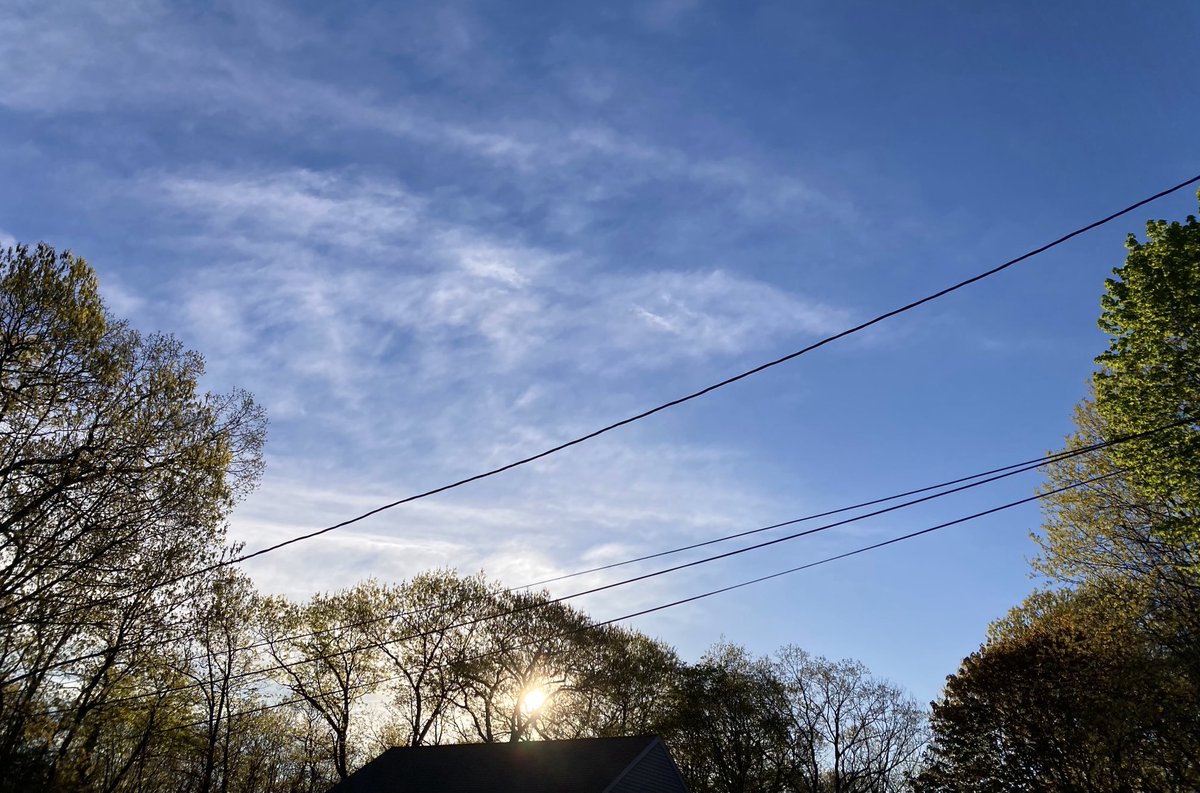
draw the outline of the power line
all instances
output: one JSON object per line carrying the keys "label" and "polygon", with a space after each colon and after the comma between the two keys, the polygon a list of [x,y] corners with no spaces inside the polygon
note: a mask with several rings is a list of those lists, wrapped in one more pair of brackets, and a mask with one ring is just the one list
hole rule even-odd
{"label": "power line", "polygon": [[[463,659],[456,659],[453,663],[462,663],[484,659],[490,656],[525,648],[551,640],[605,627],[616,623],[683,605],[799,572],[909,540],[947,528],[955,526],[1063,492],[1113,477],[1124,471],[1118,471],[1100,475],[929,527],[801,565],[626,614],[597,623],[590,623],[547,637],[541,637],[535,642],[495,650]],[[342,691],[322,691],[297,698],[273,703],[228,714],[227,719],[296,704],[301,704],[314,698],[343,693]],[[403,673],[360,684],[344,687],[346,692],[372,688],[403,678]],[[180,725],[169,729],[188,729],[207,725],[206,720]],[[450,664],[444,663],[436,666],[441,668]],[[155,692],[156,696],[165,692]]]}
{"label": "power line", "polygon": [[438,494],[512,470],[575,446],[622,427],[698,398],[717,390],[792,360],[833,342],[854,334],[994,275],[1159,199],[1200,181],[1197,175],[1070,232],[992,268],[794,351],[681,397],[666,402],[547,449],[495,468],[413,495],[399,499],[338,523],[300,535],[183,575],[156,586],[164,586],[229,565],[249,560],[339,529],[398,506]]}
{"label": "power line", "polygon": [[[991,478],[974,484],[979,485],[1031,470],[1045,464],[1091,452],[1115,442],[1109,441],[1044,457],[1035,458],[1015,464],[882,498],[798,518],[779,522],[746,531],[729,534],[702,542],[645,555],[599,567],[583,570],[549,579],[503,590],[504,595],[530,589],[543,584],[572,578],[641,561],[665,556],[734,539],[858,509],[987,477]],[[410,611],[385,614],[354,622],[341,624],[336,627],[281,638],[275,641],[286,642],[312,638],[334,631],[363,627],[386,621],[416,616],[440,607],[436,605]],[[37,673],[102,656],[111,652],[111,647],[95,652],[66,659],[14,678],[9,682],[18,682]],[[231,651],[242,652],[269,646],[270,641],[259,641]],[[176,638],[166,638],[140,646],[170,645],[176,642]],[[880,513],[871,513],[832,525],[839,525],[868,518]],[[959,491],[966,488],[960,487],[955,490],[922,499],[922,501]]]}
{"label": "power line", "polygon": [[[660,412],[680,405],[779,365],[940,298],[998,273],[1200,180],[1198,175],[1066,234],[1050,242],[983,272],[785,355],[686,395],[661,404],[540,452],[472,476],[386,504],[339,523],[195,570],[130,594],[134,595],[157,589],[234,564],[249,560],[297,543],[334,531],[390,509],[494,476],[549,456]],[[813,563],[618,618],[600,625],[649,613],[714,595],[911,538],[1052,494],[1087,482],[1045,493],[964,518]],[[553,603],[656,576],[764,547],[850,522],[846,520],[833,524],[647,574],[549,601]],[[854,519],[860,519],[900,508],[896,506]],[[678,552],[668,551],[647,558]]]}
{"label": "power line", "polygon": [[[1118,441],[1114,440],[1031,459],[967,476],[859,503],[713,538],[703,541],[568,573],[506,589],[507,594],[590,574],[708,546],[800,523],[840,514],[918,494],[932,491],[1019,468],[1023,471],[1059,460],[1097,450]],[[385,615],[340,627],[358,627],[380,621],[418,615],[435,607],[431,606],[413,611]],[[57,668],[106,654],[107,650],[65,659],[43,669]],[[289,637],[288,641],[314,637],[336,629],[328,629]],[[259,642],[238,650],[247,650],[266,646],[267,642]],[[149,646],[174,643],[175,639],[163,639],[153,643]],[[28,673],[11,681],[18,682],[31,674]]]}
{"label": "power line", "polygon": [[127,593],[122,598],[135,597],[210,572],[264,555],[287,546],[331,532],[406,503],[422,499],[490,477],[546,457],[657,413],[703,396],[716,390],[791,360],[835,341],[858,332],[996,274],[1014,265],[1048,250],[1200,180],[1197,175],[1061,236],[1054,240],[988,270],[821,340],[789,354],[760,365],[699,390],[644,411],[543,451],[490,470],[429,490],[394,501],[343,521],[246,554],[237,555]]}
{"label": "power line", "polygon": [[[506,610],[402,636],[366,643],[303,659],[293,664],[279,662],[274,666],[251,670],[231,676],[229,680],[239,680],[285,670],[292,666],[329,660],[364,650],[381,648],[394,644],[437,635],[446,631],[471,627],[487,622],[539,609],[679,571],[783,543],[960,492],[1040,467],[1043,461],[948,490],[763,542],[557,597],[523,604]],[[1054,460],[1071,458],[1093,451],[1098,447],[1109,446],[1166,429],[1160,428],[1146,433],[1093,445],[1055,455]],[[284,643],[314,635],[310,634],[297,637],[283,637],[230,651],[237,652]],[[386,621],[395,615],[384,615],[338,626],[337,631]],[[140,699],[149,695],[134,695],[108,702],[110,706]],[[1003,509],[1043,497],[1049,494],[1042,494],[999,508]],[[201,687],[204,683],[192,683],[172,690],[184,690]],[[802,519],[777,525],[789,525]],[[971,517],[978,517],[991,512],[985,512]]]}
{"label": "power line", "polygon": [[[956,485],[950,489],[818,527],[742,548],[595,587],[528,606],[475,619],[469,623],[448,625],[420,633],[388,640],[380,645],[420,638],[446,630],[472,625],[611,589],[818,533],[950,495],[1033,470],[1048,464],[1084,455],[1115,445],[1141,439],[1184,424],[1189,420],[1181,420],[1157,428],[1031,459],[968,476],[836,509],[784,521],[745,531],[729,534],[709,540],[571,573],[517,587],[502,590],[502,594],[510,594],[549,583],[673,554],[875,505]],[[282,637],[271,641],[261,641],[228,651],[235,653],[271,646],[275,643],[298,641],[338,630],[351,629],[422,614],[440,607],[435,605],[411,611],[384,614],[322,630]],[[113,648],[107,649],[63,660],[13,678],[9,682],[14,683],[46,671],[108,654]],[[172,645],[177,639],[168,638],[142,646]],[[276,666],[253,673],[276,671],[284,667]],[[336,656],[321,656],[308,660],[317,661]]]}
{"label": "power line", "polygon": [[[1089,453],[1131,438],[1108,441],[1027,460],[1009,465],[884,497],[768,525],[644,555],[542,579],[525,585],[519,589],[527,589],[591,574],[704,547],[784,527],[860,509],[916,495],[1007,472],[1004,476],[1019,474],[1061,460]],[[987,481],[995,481],[996,477]]]}

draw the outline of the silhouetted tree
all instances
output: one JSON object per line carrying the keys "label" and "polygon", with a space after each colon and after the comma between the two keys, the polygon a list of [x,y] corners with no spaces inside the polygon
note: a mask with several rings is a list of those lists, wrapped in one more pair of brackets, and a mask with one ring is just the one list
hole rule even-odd
{"label": "silhouetted tree", "polygon": [[[223,550],[225,518],[237,498],[253,485],[261,468],[264,417],[246,393],[198,394],[203,359],[168,336],[143,336],[107,313],[91,270],[83,260],[41,244],[35,249],[20,246],[0,252],[0,762],[4,783],[18,789],[85,786],[106,767],[96,755],[119,729],[143,751],[150,741],[111,717],[105,703],[121,691],[150,689],[167,682],[171,649],[163,640],[181,633],[176,608],[187,599],[187,586],[175,580],[214,561]],[[119,790],[141,760],[136,752],[104,786]],[[144,708],[139,715],[148,719],[158,712]]]}

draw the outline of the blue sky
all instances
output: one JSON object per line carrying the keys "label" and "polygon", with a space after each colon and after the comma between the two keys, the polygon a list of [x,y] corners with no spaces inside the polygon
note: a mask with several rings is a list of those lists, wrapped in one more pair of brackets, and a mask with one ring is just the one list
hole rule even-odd
{"label": "blue sky", "polygon": [[[110,307],[144,330],[171,332],[208,357],[210,389],[249,388],[272,417],[263,487],[234,513],[231,532],[251,550],[543,448],[779,355],[1001,261],[1196,172],[1198,8],[1193,4],[1023,4],[716,3],[694,0],[623,3],[130,3],[6,3],[0,27],[0,238],[70,247],[94,264]],[[400,578],[434,565],[486,571],[511,585],[1032,458],[1059,443],[1103,339],[1094,325],[1103,278],[1123,260],[1122,238],[1149,217],[1181,217],[1197,207],[1187,191],[953,297],[703,399],[513,473],[403,508],[248,565],[261,588],[298,596],[369,577]],[[635,622],[693,658],[721,635],[763,653],[789,642],[830,657],[855,657],[927,700],[983,636],[986,624],[1028,593],[1034,506]],[[599,619],[807,561],[1031,494],[1032,477],[581,601]]]}

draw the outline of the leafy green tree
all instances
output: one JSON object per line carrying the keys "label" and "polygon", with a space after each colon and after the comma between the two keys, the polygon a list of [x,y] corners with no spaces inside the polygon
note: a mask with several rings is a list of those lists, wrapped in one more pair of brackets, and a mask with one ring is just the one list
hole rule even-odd
{"label": "leafy green tree", "polygon": [[328,594],[316,594],[303,606],[281,598],[266,599],[263,606],[263,627],[270,655],[276,664],[278,680],[327,727],[327,742],[324,754],[330,761],[337,779],[345,779],[358,764],[363,741],[356,733],[355,713],[362,713],[364,698],[376,691],[383,676],[380,650],[373,644],[369,626],[379,614],[378,583],[367,580],[351,588]]}
{"label": "leafy green tree", "polygon": [[[563,602],[551,603],[546,591],[509,591],[490,583],[491,596],[480,617],[488,617],[473,635],[472,652],[455,670],[458,681],[456,722],[462,739],[489,742],[530,740],[541,734],[539,725],[552,718],[558,690],[576,680],[586,669],[589,620],[586,614]],[[538,708],[527,708],[525,697],[532,691],[539,691],[548,698]]]}
{"label": "leafy green tree", "polygon": [[1099,325],[1111,337],[1108,350],[1096,359],[1101,368],[1095,375],[1096,408],[1114,433],[1121,435],[1147,431],[1182,421],[1178,427],[1112,450],[1117,464],[1131,469],[1140,489],[1150,498],[1174,508],[1169,521],[1155,528],[1169,538],[1184,542],[1200,542],[1200,523],[1196,522],[1200,501],[1200,405],[1200,266],[1200,222],[1191,215],[1183,222],[1152,221],[1147,224],[1145,243],[1129,236],[1126,263],[1114,270],[1115,278],[1107,279]]}
{"label": "leafy green tree", "polygon": [[258,599],[251,582],[244,574],[229,568],[222,568],[194,583],[195,595],[191,605],[190,626],[191,639],[183,645],[187,651],[179,670],[190,682],[202,728],[199,771],[195,772],[197,793],[228,792],[238,766],[243,745],[239,732],[252,725],[234,714],[253,709],[258,703],[255,672],[261,667],[260,656],[252,647],[256,638]]}
{"label": "leafy green tree", "polygon": [[1093,791],[1195,789],[1200,785],[1200,593],[1200,472],[1196,465],[1200,431],[1200,224],[1191,216],[1184,223],[1150,222],[1145,243],[1129,237],[1127,260],[1106,283],[1099,326],[1112,336],[1094,379],[1094,396],[1079,405],[1068,447],[1076,449],[1120,436],[1179,426],[1046,466],[1048,491],[1089,480],[1086,485],[1048,495],[1036,567],[1057,589],[1036,594],[992,627],[987,644],[965,660],[932,710],[933,741],[927,766],[919,777],[921,789],[955,791],[1030,790]]}
{"label": "leafy green tree", "polygon": [[[668,697],[665,684],[680,664],[673,651],[637,632],[611,626],[594,628],[583,614],[562,604],[550,604],[546,593],[513,593],[479,575],[464,577],[449,571],[430,571],[398,585],[377,588],[377,616],[367,626],[382,655],[390,717],[376,735],[378,746],[435,744],[448,740],[490,741],[570,738],[655,732]],[[529,707],[521,698],[534,690],[546,697],[538,707]]]}
{"label": "leafy green tree", "polygon": [[[1055,493],[1043,501],[1044,520],[1041,532],[1035,536],[1042,553],[1032,562],[1036,570],[1052,581],[1109,593],[1113,603],[1142,608],[1141,612],[1129,615],[1163,651],[1191,668],[1196,679],[1200,682],[1200,544],[1167,539],[1159,528],[1193,516],[1174,499],[1164,499],[1147,493],[1137,476],[1117,462],[1115,448],[1105,448],[1046,466],[1047,490],[1058,490],[1069,484],[1092,480],[1089,485]],[[1090,400],[1085,400],[1075,411],[1076,432],[1068,439],[1067,448],[1079,449],[1113,436],[1112,429]]]}
{"label": "leafy green tree", "polygon": [[663,715],[669,707],[671,682],[677,678],[682,664],[671,648],[634,630],[616,626],[607,626],[578,634],[576,638],[578,660],[572,677],[558,684],[537,725],[539,734],[547,740],[599,736],[616,736],[659,733],[663,725]]}
{"label": "leafy green tree", "polygon": [[380,647],[386,677],[396,679],[389,685],[392,722],[386,732],[389,745],[415,746],[441,743],[445,735],[452,733],[455,697],[461,686],[459,671],[476,650],[476,637],[482,627],[471,622],[492,606],[493,590],[481,576],[465,578],[449,571],[429,571],[397,586],[380,588],[376,608],[384,619],[369,626],[369,633]]}

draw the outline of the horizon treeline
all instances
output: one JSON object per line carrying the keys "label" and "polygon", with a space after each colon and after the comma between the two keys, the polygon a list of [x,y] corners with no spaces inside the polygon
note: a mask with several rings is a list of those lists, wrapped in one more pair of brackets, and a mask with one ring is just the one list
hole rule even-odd
{"label": "horizon treeline", "polygon": [[[538,592],[510,592],[482,576],[434,570],[394,585],[370,580],[302,602],[258,595],[242,574],[222,569],[170,620],[156,614],[155,639],[119,648],[108,638],[133,626],[93,624],[87,632],[98,656],[62,665],[19,699],[23,710],[9,710],[6,696],[0,716],[9,726],[25,725],[19,740],[3,747],[9,789],[81,790],[322,791],[388,747],[649,734],[663,735],[693,791],[901,790],[918,759],[925,739],[925,709],[895,685],[872,677],[859,662],[820,659],[789,645],[771,657],[755,657],[736,644],[718,643],[695,663],[684,662],[668,645],[626,627],[594,626],[586,614]],[[524,702],[531,691],[547,697],[536,709]],[[8,688],[34,687],[33,678]]]}

